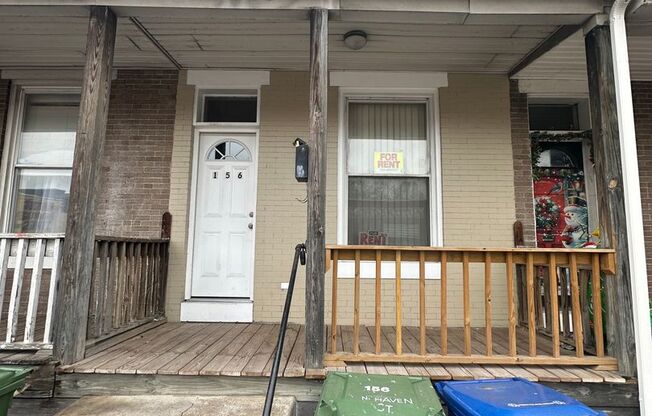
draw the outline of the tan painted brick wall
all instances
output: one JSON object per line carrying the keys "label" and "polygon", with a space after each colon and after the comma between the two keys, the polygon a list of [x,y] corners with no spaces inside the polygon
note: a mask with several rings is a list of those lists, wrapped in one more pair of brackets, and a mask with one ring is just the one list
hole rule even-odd
{"label": "tan painted brick wall", "polygon": [[[306,196],[306,185],[295,182],[294,173],[294,150],[290,144],[297,137],[307,138],[308,132],[308,110],[309,78],[306,72],[272,72],[270,85],[261,89],[261,120],[259,149],[256,248],[254,295],[254,319],[260,321],[279,321],[286,292],[280,289],[281,283],[288,281],[295,245],[306,240],[306,204],[302,201]],[[329,91],[327,158],[327,241],[334,242],[336,238],[336,185],[337,171],[336,167],[337,131],[337,90],[333,87]],[[301,321],[304,313],[304,267],[297,279],[291,314],[292,321]]]}
{"label": "tan painted brick wall", "polygon": [[[509,85],[506,77],[450,74],[448,87],[440,90],[440,103],[442,150],[444,240],[445,246],[476,247],[512,247],[512,225],[515,219],[513,170],[509,110]],[[463,326],[462,276],[460,264],[449,265],[448,301],[448,323],[452,326]],[[471,265],[471,286],[472,326],[484,326],[484,268],[480,265]],[[505,268],[495,264],[493,271],[492,289],[493,297],[493,322],[495,326],[506,326],[506,305]],[[414,280],[403,280],[401,293],[404,325],[418,325],[418,282]],[[350,325],[353,309],[353,280],[347,279],[338,281],[338,321]],[[427,325],[438,326],[440,317],[440,281],[430,279],[426,284],[426,303]],[[395,292],[393,280],[383,280],[381,317],[382,323],[392,325],[395,321]],[[361,323],[374,323],[374,281],[364,279],[361,283]],[[329,167],[336,168],[329,161]]]}
{"label": "tan painted brick wall", "polygon": [[191,166],[192,145],[193,133],[192,124],[193,118],[194,86],[186,85],[187,71],[180,71],[176,99],[176,112],[174,125],[172,154],[170,170],[171,171],[170,184],[169,210],[172,215],[172,228],[171,232],[168,283],[166,299],[166,314],[169,321],[178,321],[180,316],[180,304],[184,298],[186,271],[186,257]]}
{"label": "tan painted brick wall", "polygon": [[[509,85],[507,77],[451,74],[448,87],[440,91],[443,171],[444,232],[445,244],[449,246],[471,246],[508,247],[512,245],[512,225],[515,219],[513,170],[509,108]],[[280,318],[285,294],[279,286],[288,280],[294,246],[305,239],[306,205],[302,201],[305,196],[305,185],[297,183],[293,176],[294,153],[290,143],[296,137],[306,137],[308,133],[308,75],[301,72],[272,72],[271,85],[263,87],[261,93],[261,123],[259,151],[254,302],[254,320],[259,321],[276,321]],[[182,72],[178,90],[173,157],[170,208],[175,219],[174,223],[168,299],[168,317],[177,320],[185,279],[185,238],[190,164],[192,93]],[[327,242],[336,242],[337,112],[337,90],[332,88],[329,92],[329,132],[327,144]],[[452,264],[449,271],[449,321],[451,325],[462,325],[461,267]],[[471,267],[472,285],[473,325],[481,326],[484,321],[483,286],[483,272],[481,267]],[[494,266],[494,325],[505,325],[505,306],[504,267]],[[415,325],[418,311],[417,281],[405,280],[402,286],[404,324]],[[349,323],[352,315],[353,296],[351,279],[340,279],[339,316],[342,323]],[[429,325],[436,325],[439,318],[439,281],[427,281],[427,309]],[[393,281],[383,280],[382,319],[387,325],[395,322]],[[361,318],[364,324],[373,321],[373,280],[362,280]],[[291,316],[292,321],[301,322],[304,310],[304,276],[302,272],[298,278]],[[327,277],[326,314],[329,320],[330,281]]]}

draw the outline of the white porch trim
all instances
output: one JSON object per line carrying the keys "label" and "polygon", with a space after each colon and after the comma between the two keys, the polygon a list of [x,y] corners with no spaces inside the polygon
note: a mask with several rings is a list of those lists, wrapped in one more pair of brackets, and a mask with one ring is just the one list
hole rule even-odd
{"label": "white porch trim", "polygon": [[240,71],[218,70],[187,70],[187,85],[194,85],[199,89],[203,88],[226,89],[232,90],[235,89],[257,89],[261,86],[270,84],[270,71]]}
{"label": "white porch trim", "polygon": [[398,90],[405,92],[409,92],[414,89],[422,90],[427,89],[435,89],[448,86],[448,82],[447,73],[441,72],[390,72],[368,71],[330,71],[330,85],[346,88],[367,88],[389,90],[387,89]]}
{"label": "white porch trim", "polygon": [[253,322],[253,301],[248,299],[192,299],[181,302],[180,320],[192,322]]}

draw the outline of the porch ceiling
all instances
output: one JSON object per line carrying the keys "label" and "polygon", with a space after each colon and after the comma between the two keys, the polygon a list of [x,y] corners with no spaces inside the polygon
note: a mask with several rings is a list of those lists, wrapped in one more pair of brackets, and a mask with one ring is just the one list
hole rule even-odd
{"label": "porch ceiling", "polygon": [[[559,44],[514,76],[514,78],[532,80],[568,80],[587,81],[585,48],[583,34],[581,30]],[[632,80],[652,80],[652,3],[645,3],[629,15],[627,19],[628,48],[630,63],[630,73]]]}
{"label": "porch ceiling", "polygon": [[[330,13],[329,69],[471,72],[505,73],[562,25],[578,25],[590,17],[587,11],[572,10],[557,14],[534,10],[531,14],[522,14],[501,10],[501,14],[488,14],[487,10],[478,8],[476,13],[462,10],[447,12],[384,12],[369,10],[336,10]],[[306,9],[268,10],[147,8],[117,6],[115,10],[119,16],[115,60],[115,67],[148,67],[173,68],[172,64],[129,18],[134,17],[183,68],[222,68],[308,70],[309,29]],[[35,67],[82,67],[88,15],[87,7],[30,7],[0,6],[0,68]],[[348,50],[343,43],[343,34],[354,29],[367,31],[369,38],[367,46],[359,51]]]}

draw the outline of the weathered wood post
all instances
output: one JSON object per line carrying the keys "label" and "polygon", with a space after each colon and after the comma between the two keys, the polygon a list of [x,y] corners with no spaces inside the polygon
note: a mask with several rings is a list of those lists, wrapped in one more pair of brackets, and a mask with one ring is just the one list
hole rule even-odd
{"label": "weathered wood post", "polygon": [[603,246],[616,249],[617,270],[615,277],[606,279],[605,284],[608,307],[607,312],[607,351],[618,359],[620,373],[625,376],[633,376],[636,371],[636,361],[634,327],[626,229],[626,222],[618,123],[610,33],[609,26],[598,26],[591,30],[585,37],[593,137],[593,143],[601,237]]}
{"label": "weathered wood post", "polygon": [[57,298],[53,339],[54,345],[54,358],[65,364],[70,364],[84,357],[91,279],[93,264],[95,206],[106,127],[116,29],[116,15],[106,6],[93,6],[90,10],[90,16],[87,36],[86,57],[82,86],[79,118],[78,122],[65,239],[62,252],[62,264],[60,285]]}
{"label": "weathered wood post", "polygon": [[327,64],[328,40],[328,12],[324,9],[313,9],[310,13],[310,93],[309,116],[310,129],[308,142],[310,151],[309,156],[309,175],[307,189],[307,252],[305,314],[305,369],[321,369],[323,365],[324,343],[324,307],[325,263],[325,202],[326,180],[326,140],[328,79]]}

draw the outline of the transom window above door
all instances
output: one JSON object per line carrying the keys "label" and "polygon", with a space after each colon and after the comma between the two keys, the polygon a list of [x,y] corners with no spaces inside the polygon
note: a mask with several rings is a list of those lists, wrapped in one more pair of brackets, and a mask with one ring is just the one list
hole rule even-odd
{"label": "transom window above door", "polygon": [[200,90],[198,93],[196,123],[239,125],[255,125],[258,121],[258,94],[257,90]]}
{"label": "transom window above door", "polygon": [[346,130],[347,243],[357,245],[382,245],[427,246],[431,244],[431,210],[432,204],[431,151],[429,105],[427,100],[404,101],[400,100],[367,99],[363,100],[347,99],[346,104]]}

